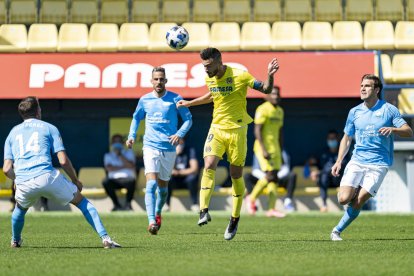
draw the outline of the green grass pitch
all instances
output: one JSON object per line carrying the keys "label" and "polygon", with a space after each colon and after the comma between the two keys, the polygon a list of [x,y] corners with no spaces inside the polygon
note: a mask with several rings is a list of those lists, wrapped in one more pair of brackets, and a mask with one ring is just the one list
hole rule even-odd
{"label": "green grass pitch", "polygon": [[100,240],[80,214],[53,212],[49,213],[29,213],[26,218],[23,247],[19,249],[10,249],[10,214],[0,214],[0,275],[213,275],[217,276],[222,275],[413,275],[414,267],[414,215],[383,215],[364,213],[343,233],[344,242],[330,242],[329,233],[340,217],[341,213],[331,214],[310,213],[306,214],[292,214],[283,219],[270,219],[263,216],[250,217],[244,214],[240,221],[238,233],[233,241],[224,241],[223,235],[228,219],[229,212],[212,212],[212,222],[202,227],[196,226],[197,214],[166,214],[159,235],[151,236],[146,232],[147,220],[143,214],[123,213],[102,215],[103,221],[112,237],[124,247],[120,249],[106,250],[102,248]]}

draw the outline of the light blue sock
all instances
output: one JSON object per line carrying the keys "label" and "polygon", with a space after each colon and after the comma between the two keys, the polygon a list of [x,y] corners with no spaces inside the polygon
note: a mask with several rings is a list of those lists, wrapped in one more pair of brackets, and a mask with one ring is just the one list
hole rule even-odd
{"label": "light blue sock", "polygon": [[83,198],[82,200],[77,206],[82,212],[84,216],[88,222],[99,235],[101,237],[107,235],[107,232],[103,224],[95,207],[89,202],[87,198]]}
{"label": "light blue sock", "polygon": [[168,188],[166,187],[158,187],[157,191],[156,208],[156,214],[161,214],[162,209],[166,201],[168,193]]}
{"label": "light blue sock", "polygon": [[17,204],[16,205],[13,211],[11,219],[12,225],[12,237],[14,241],[20,241],[21,239],[21,234],[23,229],[24,223],[25,213],[26,215],[27,210],[24,210],[18,207]]}
{"label": "light blue sock", "polygon": [[341,232],[345,230],[351,223],[355,218],[357,218],[360,212],[360,210],[352,208],[352,206],[349,206],[345,212],[345,213],[338,224],[335,228],[337,231]]}
{"label": "light blue sock", "polygon": [[148,217],[149,224],[154,223],[155,223],[155,203],[156,205],[155,193],[157,188],[157,184],[156,180],[148,180],[146,184],[145,202],[147,215]]}

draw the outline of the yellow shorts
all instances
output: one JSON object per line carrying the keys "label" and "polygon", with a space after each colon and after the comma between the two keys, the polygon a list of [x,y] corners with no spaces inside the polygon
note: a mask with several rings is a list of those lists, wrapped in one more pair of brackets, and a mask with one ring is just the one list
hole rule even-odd
{"label": "yellow shorts", "polygon": [[255,150],[255,155],[259,163],[261,170],[265,172],[268,171],[272,171],[279,170],[282,164],[282,159],[280,154],[278,153],[270,153],[271,157],[270,159],[266,159],[264,158],[261,150],[257,150],[256,152]]}
{"label": "yellow shorts", "polygon": [[211,127],[210,129],[205,143],[203,156],[218,156],[221,160],[225,152],[226,153],[228,162],[233,165],[238,166],[244,166],[247,152],[247,126],[239,128],[233,129],[220,129]]}

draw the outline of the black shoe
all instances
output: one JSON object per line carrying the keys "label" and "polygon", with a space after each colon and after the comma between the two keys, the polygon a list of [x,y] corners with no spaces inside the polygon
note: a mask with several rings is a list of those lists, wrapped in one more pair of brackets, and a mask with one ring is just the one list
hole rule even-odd
{"label": "black shoe", "polygon": [[199,227],[200,226],[204,225],[211,221],[211,217],[208,212],[208,209],[204,209],[200,211],[200,215],[198,223]]}
{"label": "black shoe", "polygon": [[119,211],[123,210],[121,206],[114,206],[111,211],[113,212],[118,211]]}
{"label": "black shoe", "polygon": [[239,216],[238,218],[231,217],[228,225],[225,231],[224,236],[225,240],[229,240],[233,239],[237,232],[238,224],[239,220]]}

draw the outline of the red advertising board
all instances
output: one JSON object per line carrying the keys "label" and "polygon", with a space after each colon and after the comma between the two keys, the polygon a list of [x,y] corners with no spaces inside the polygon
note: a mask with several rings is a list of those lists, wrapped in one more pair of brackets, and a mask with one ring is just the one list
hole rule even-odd
{"label": "red advertising board", "polygon": [[[150,83],[152,67],[161,65],[167,69],[168,89],[176,92],[187,98],[199,97],[207,92],[204,81],[205,75],[198,53],[178,53],[94,53],[72,54],[57,53],[39,54],[0,54],[0,99],[19,99],[32,94],[41,98],[60,99],[84,99],[137,98],[153,89]],[[281,87],[283,98],[305,98],[358,97],[360,78],[364,73],[374,73],[374,52],[225,52],[223,56],[223,62],[233,66],[241,67],[247,70],[258,79],[263,80],[267,77],[267,66],[270,60],[275,57],[279,60],[280,69],[275,78],[275,83]],[[248,97],[263,97],[260,93],[252,90],[248,93]]]}

